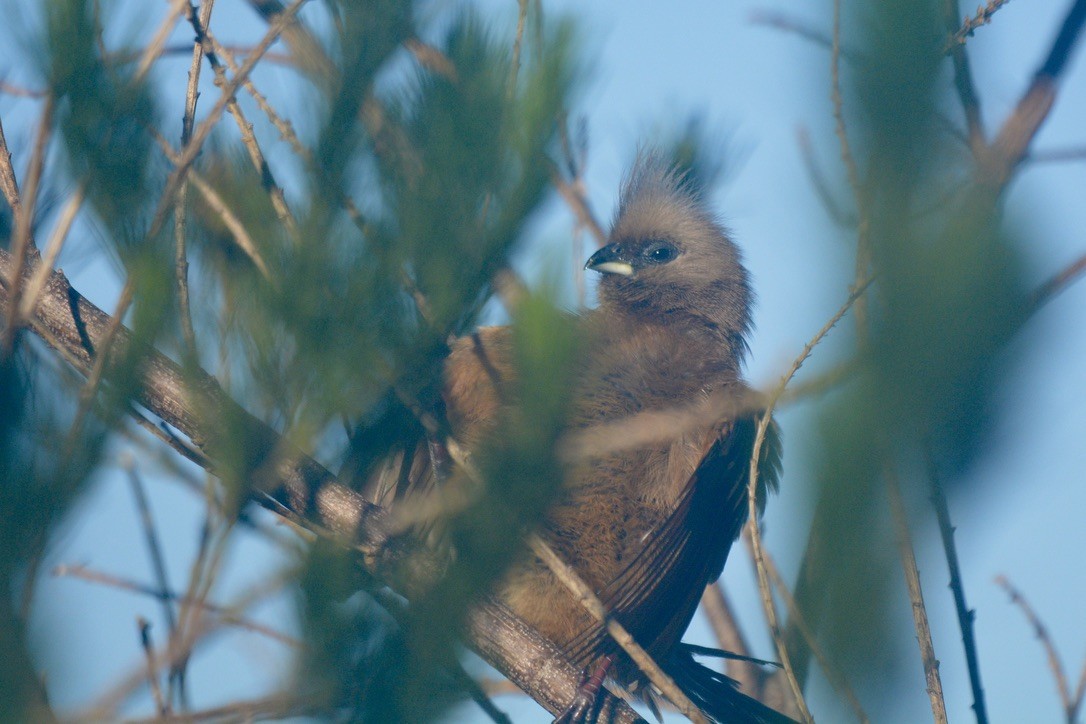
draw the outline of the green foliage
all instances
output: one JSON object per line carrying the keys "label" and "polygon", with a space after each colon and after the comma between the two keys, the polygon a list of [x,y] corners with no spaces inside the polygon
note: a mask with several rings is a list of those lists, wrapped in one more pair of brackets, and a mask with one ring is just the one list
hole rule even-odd
{"label": "green foliage", "polygon": [[141,242],[145,230],[140,222],[146,213],[151,173],[150,153],[152,145],[150,129],[155,128],[156,104],[144,81],[136,79],[131,66],[110,66],[99,54],[95,43],[102,33],[94,14],[95,4],[84,0],[57,0],[46,4],[47,22],[45,73],[57,104],[57,120],[75,176],[86,181],[89,197],[102,221],[120,243],[129,245]]}
{"label": "green foliage", "polygon": [[937,3],[885,2],[865,13],[868,32],[855,88],[863,107],[860,148],[865,149],[863,203],[868,219],[869,259],[876,281],[866,298],[857,353],[861,366],[856,381],[821,412],[819,445],[819,500],[813,537],[821,549],[810,575],[820,582],[799,592],[810,619],[823,619],[823,631],[832,651],[863,677],[888,670],[900,659],[890,642],[891,601],[904,600],[891,523],[885,506],[887,481],[900,478],[907,506],[927,498],[927,480],[915,470],[926,470],[929,457],[944,471],[960,472],[967,468],[992,424],[990,400],[1004,381],[1005,346],[1024,318],[1025,302],[1015,241],[1003,228],[991,193],[969,183],[951,200],[933,212],[929,189],[960,185],[964,169],[937,151],[937,77],[942,56],[934,40],[942,18]]}
{"label": "green foliage", "polygon": [[[496,272],[508,265],[525,225],[547,194],[547,152],[573,82],[571,28],[533,34],[537,45],[513,79],[508,38],[494,39],[468,10],[455,10],[433,63],[404,57],[405,40],[425,36],[412,3],[373,0],[330,4],[328,59],[304,66],[319,95],[302,126],[316,129],[292,189],[292,223],[284,224],[268,196],[270,176],[255,170],[242,148],[217,131],[195,164],[251,238],[256,250],[244,252],[216,207],[191,189],[185,214],[190,286],[199,351],[209,352],[216,322],[224,351],[217,373],[240,402],[304,449],[341,457],[343,419],[359,423],[347,456],[360,478],[391,453],[412,448],[424,434],[418,414],[441,419],[438,391],[448,336],[473,328]],[[29,712],[35,690],[18,615],[9,608],[27,565],[41,550],[139,389],[145,356],[177,315],[170,210],[158,196],[169,171],[152,147],[161,126],[157,100],[124,53],[104,53],[97,4],[78,0],[47,2],[41,67],[55,101],[53,118],[73,180],[84,184],[108,249],[120,260],[134,300],[124,320],[134,333],[134,343],[112,351],[98,405],[69,442],[80,454],[51,463],[39,453],[65,428],[43,418],[31,434],[19,384],[0,384],[4,399],[1,510],[26,525],[4,530],[0,634],[13,663],[2,671],[5,692],[19,691],[6,712]],[[516,315],[517,409],[476,462],[488,492],[477,505],[443,519],[440,527],[459,554],[446,577],[406,611],[392,604],[346,552],[318,544],[302,564],[298,581],[308,645],[301,659],[299,689],[346,718],[379,721],[433,717],[458,694],[447,673],[457,656],[457,632],[470,605],[516,557],[523,533],[539,518],[563,474],[552,448],[564,422],[575,344],[570,318],[556,308],[553,294],[530,295]],[[201,447],[214,461],[226,515],[238,515],[255,488],[274,479],[285,448],[263,432],[250,434],[238,410],[217,411]]]}
{"label": "green foliage", "polygon": [[457,554],[445,574],[432,590],[414,600],[403,618],[401,631],[389,646],[399,665],[381,672],[383,692],[365,702],[371,721],[412,721],[431,718],[452,700],[447,680],[449,668],[456,665],[457,642],[469,605],[485,594],[524,551],[523,537],[539,520],[557,493],[565,472],[555,453],[557,439],[565,426],[579,347],[573,319],[555,307],[547,293],[530,295],[517,310],[514,322],[514,349],[518,375],[512,394],[515,402],[498,423],[495,434],[478,454],[477,467],[483,481],[450,481],[450,485],[484,484],[484,494],[476,497],[469,508],[442,521],[445,536]]}
{"label": "green foliage", "polygon": [[18,352],[0,361],[0,520],[4,521],[0,541],[0,644],[5,652],[0,664],[0,721],[38,721],[47,712],[44,692],[34,670],[27,639],[25,603],[39,573],[38,566],[53,533],[85,485],[88,476],[99,459],[104,438],[98,426],[87,432],[70,432],[70,416],[56,407],[54,392],[59,380],[32,371],[27,352]]}
{"label": "green foliage", "polygon": [[[495,273],[510,263],[524,226],[547,192],[547,153],[572,82],[570,28],[547,34],[512,88],[508,39],[494,40],[470,12],[458,11],[437,49],[448,63],[405,66],[392,52],[408,37],[420,35],[407,4],[378,2],[338,6],[333,78],[322,86],[327,102],[319,109],[316,139],[295,235],[279,228],[259,176],[239,153],[227,149],[202,164],[268,261],[271,279],[266,281],[207,205],[197,201],[194,234],[199,257],[220,291],[240,379],[232,391],[307,450],[340,435],[343,416],[357,423],[340,480],[361,480],[390,453],[413,449],[424,434],[417,415],[442,420],[438,392],[448,336],[473,328]],[[391,609],[371,585],[359,599],[350,585],[337,585],[347,558],[329,551],[313,552],[300,577],[308,639],[313,645],[300,669],[303,689],[318,692],[324,705],[353,721],[417,720],[432,717],[458,695],[447,672],[456,662],[459,631],[470,603],[486,591],[522,549],[518,543],[554,495],[563,472],[552,450],[564,423],[576,346],[570,318],[556,308],[553,293],[530,294],[515,313],[516,409],[500,427],[502,432],[475,460],[487,490],[474,505],[437,525],[457,555],[443,579],[405,610]],[[231,432],[236,426],[225,418],[212,445],[237,501],[277,451]],[[344,207],[362,177],[366,182],[356,218]]]}

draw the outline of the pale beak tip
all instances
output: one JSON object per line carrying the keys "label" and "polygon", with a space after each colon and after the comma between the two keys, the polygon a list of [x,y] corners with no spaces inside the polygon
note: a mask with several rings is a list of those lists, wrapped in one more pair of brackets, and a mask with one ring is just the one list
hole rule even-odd
{"label": "pale beak tip", "polygon": [[626,262],[616,261],[606,261],[590,266],[586,264],[586,268],[602,273],[609,273],[629,277],[633,275],[634,271],[633,266]]}

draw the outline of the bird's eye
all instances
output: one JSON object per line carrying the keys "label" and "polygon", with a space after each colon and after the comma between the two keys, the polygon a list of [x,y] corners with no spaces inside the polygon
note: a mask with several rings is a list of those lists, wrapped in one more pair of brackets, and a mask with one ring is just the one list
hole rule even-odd
{"label": "bird's eye", "polygon": [[644,255],[649,262],[656,264],[661,264],[669,262],[678,256],[678,251],[673,245],[666,243],[658,243],[650,246],[645,250]]}

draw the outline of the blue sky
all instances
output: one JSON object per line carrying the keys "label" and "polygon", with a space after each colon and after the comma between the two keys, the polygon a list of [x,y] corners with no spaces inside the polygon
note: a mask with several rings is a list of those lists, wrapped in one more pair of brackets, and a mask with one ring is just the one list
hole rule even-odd
{"label": "blue sky", "polygon": [[[545,12],[577,18],[589,71],[575,113],[587,122],[589,149],[586,184],[598,217],[610,218],[622,173],[638,143],[696,110],[721,131],[730,162],[728,180],[713,201],[745,253],[759,298],[747,376],[758,388],[770,386],[845,298],[855,239],[826,216],[802,167],[795,131],[809,129],[819,162],[845,195],[829,101],[829,53],[799,37],[751,22],[755,11],[780,10],[828,32],[830,3],[693,2],[578,2],[544,0]],[[969,602],[976,610],[981,666],[993,722],[1059,721],[1060,705],[1043,653],[1021,614],[992,580],[1004,573],[1024,592],[1047,625],[1074,682],[1086,655],[1086,630],[1080,602],[1086,599],[1086,487],[1082,470],[1086,470],[1086,284],[1078,284],[1047,305],[1014,340],[1017,364],[985,455],[971,473],[984,495],[950,499]],[[43,578],[33,621],[35,633],[67,652],[43,663],[59,709],[78,707],[140,660],[134,616],[147,615],[165,638],[157,607],[148,600],[66,578]],[[1007,218],[1025,230],[1030,281],[1038,283],[1086,251],[1086,162],[1032,164],[1019,174],[1007,196]],[[988,129],[998,128],[1026,86],[1069,4],[1066,0],[1019,0],[1005,7],[968,43]],[[151,580],[126,479],[117,465],[104,469],[52,552],[51,563],[85,563],[132,579]],[[192,664],[191,686],[197,705],[211,705],[271,690],[289,676],[289,649],[251,634],[230,632],[202,651]],[[794,577],[805,539],[810,491],[808,426],[815,406],[809,402],[781,412],[787,446],[782,494],[769,502],[766,543],[787,577]],[[951,721],[969,721],[970,694],[942,556],[930,511],[919,510],[914,519],[920,566]],[[184,585],[193,554],[203,506],[198,497],[170,482],[154,463],[140,463],[176,586]],[[1066,74],[1056,108],[1034,144],[1035,150],[1086,146],[1086,53],[1078,52]],[[521,265],[527,277],[542,266],[571,264],[571,213],[555,199],[535,226]],[[266,546],[243,534],[229,552],[216,599],[223,601],[276,570],[277,560]],[[77,288],[108,310],[120,288],[109,266],[93,259],[84,245],[62,255],[61,263]],[[930,717],[918,654],[901,667],[899,694],[891,707],[873,712],[877,721],[914,722]],[[764,635],[750,567],[738,548],[724,577],[762,656],[774,656]],[[264,29],[240,0],[218,0],[213,27],[225,42],[251,43]],[[121,26],[147,36],[155,28],[168,5],[144,0],[116,4]],[[25,99],[0,95],[0,111],[10,143],[23,139],[37,106]],[[267,67],[254,79],[279,107],[298,112],[291,71]],[[810,690],[813,713],[822,721],[845,720],[846,712],[817,675]],[[176,78],[185,73],[187,59],[161,61],[154,77],[172,86],[171,117],[181,118]],[[487,0],[477,4],[498,31],[511,28],[517,7],[512,0]],[[0,78],[30,82],[18,45],[0,49]],[[292,627],[289,599],[280,596],[254,612],[257,617],[287,631]],[[550,721],[538,708],[516,696],[499,699],[516,721]],[[835,356],[833,337],[800,373],[800,379],[831,367]],[[484,721],[478,710],[466,705],[455,712],[455,720]],[[261,124],[274,160],[286,151]],[[203,109],[218,95],[207,76]],[[143,696],[127,711],[148,713],[149,699]],[[119,441],[116,456],[142,453]],[[852,332],[848,321],[833,334],[842,340]],[[902,607],[900,628],[909,632],[909,613]],[[697,622],[690,638],[706,635]]]}

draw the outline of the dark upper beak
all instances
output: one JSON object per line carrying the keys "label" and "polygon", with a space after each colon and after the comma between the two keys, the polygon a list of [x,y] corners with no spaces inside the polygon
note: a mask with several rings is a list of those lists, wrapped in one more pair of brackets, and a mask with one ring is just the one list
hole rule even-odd
{"label": "dark upper beak", "polygon": [[633,275],[635,269],[618,244],[610,244],[603,247],[593,254],[585,264],[585,268],[602,273],[616,274],[628,277]]}

